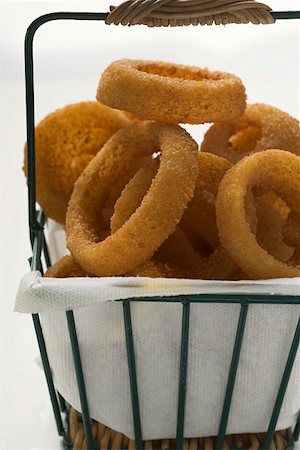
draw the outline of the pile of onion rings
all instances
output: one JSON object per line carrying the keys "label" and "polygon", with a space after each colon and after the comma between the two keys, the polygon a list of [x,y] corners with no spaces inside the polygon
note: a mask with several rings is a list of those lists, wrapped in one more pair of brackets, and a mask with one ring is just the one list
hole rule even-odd
{"label": "pile of onion rings", "polygon": [[[277,108],[262,104],[246,105],[245,89],[240,79],[233,74],[155,61],[120,60],[113,63],[105,70],[98,85],[97,100],[103,103],[86,102],[66,107],[47,116],[36,128],[37,198],[48,216],[65,225],[70,255],[61,259],[46,272],[47,277],[130,276],[227,280],[300,277],[300,130],[298,121]],[[198,124],[212,123],[199,146],[179,123]]]}

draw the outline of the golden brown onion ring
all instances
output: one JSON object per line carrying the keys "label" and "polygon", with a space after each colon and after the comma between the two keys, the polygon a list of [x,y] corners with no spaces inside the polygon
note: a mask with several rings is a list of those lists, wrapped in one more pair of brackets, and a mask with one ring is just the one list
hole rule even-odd
{"label": "golden brown onion ring", "polygon": [[89,276],[74,259],[70,254],[61,258],[53,265],[47,270],[44,276],[47,277],[56,278],[79,277],[85,277]]}
{"label": "golden brown onion ring", "polygon": [[283,239],[286,244],[290,246],[294,247],[294,251],[292,259],[296,264],[300,265],[300,215],[291,210],[288,216],[287,220],[283,226]]}
{"label": "golden brown onion ring", "polygon": [[246,104],[245,89],[240,79],[234,75],[227,73],[207,70],[195,67],[155,61],[133,60],[124,59],[112,63],[104,72],[100,80],[97,92],[97,100],[111,107],[128,111],[144,119],[148,119],[171,123],[186,123],[197,124],[232,119],[239,116],[244,111]]}
{"label": "golden brown onion ring", "polygon": [[[178,126],[151,122],[138,122],[133,125],[117,132],[88,165],[76,183],[68,206],[66,225],[69,248],[76,260],[87,272],[102,276],[120,275],[125,273],[151,258],[156,250],[174,230],[188,204],[192,197],[198,172],[197,157],[197,145],[187,132]],[[140,159],[161,150],[159,170],[141,204],[126,223],[113,234],[101,241],[101,225],[99,225],[103,205],[116,181],[126,172],[130,172]]]}
{"label": "golden brown onion ring", "polygon": [[[67,207],[73,189],[74,183],[86,165],[116,131],[132,123],[126,115],[120,111],[113,110],[97,102],[83,102],[69,105],[48,115],[36,126],[35,135],[37,186],[37,201],[48,216],[60,223],[64,224]],[[24,170],[27,174],[26,148],[25,148]]]}
{"label": "golden brown onion ring", "polygon": [[300,215],[293,211],[291,212],[290,212],[285,223],[283,227],[283,238],[285,242],[289,245],[296,247],[300,247]]}
{"label": "golden brown onion ring", "polygon": [[[154,256],[155,260],[163,262],[171,271],[173,276],[179,278],[226,279],[237,269],[236,265],[225,251],[218,246],[210,256],[206,257],[195,250],[189,240],[181,229],[181,223],[163,244],[159,247]],[[112,232],[114,232],[124,224],[140,204],[151,185],[159,166],[157,160],[139,170],[135,176],[127,185],[115,205],[114,214],[111,221]],[[197,180],[197,185],[199,189],[205,184],[202,176],[206,173],[206,180],[213,178],[216,183],[213,173],[218,171],[218,169],[213,170],[213,164],[217,165],[220,170],[219,158],[213,155],[206,155],[202,158],[199,158],[199,163],[201,174]],[[223,160],[223,164],[226,168],[230,167],[230,164]],[[207,170],[205,170],[205,161],[210,161],[210,164],[206,163]],[[191,204],[190,204],[186,212],[187,215]],[[216,221],[214,212],[214,222]],[[206,204],[203,205],[205,209]],[[197,215],[195,219],[197,222]]]}
{"label": "golden brown onion ring", "polygon": [[279,149],[289,151],[300,156],[300,133],[299,122],[288,114],[274,107],[263,104],[254,104],[248,105],[243,115],[235,120],[217,123],[211,126],[205,135],[204,140],[201,146],[201,151],[212,153],[225,158],[235,163],[247,155],[260,151],[268,149]]}
{"label": "golden brown onion ring", "polygon": [[[133,178],[131,179],[122,192],[114,206],[114,211],[111,220],[111,232],[113,233],[123,226],[126,221],[129,220],[131,216],[139,206],[148,191],[155,176],[159,168],[159,159],[149,162],[137,172]],[[166,265],[152,258],[133,269],[125,274],[128,276],[167,277],[171,275],[171,269]]]}
{"label": "golden brown onion ring", "polygon": [[[159,160],[158,158],[140,169],[124,189],[114,208],[114,213],[111,220],[111,229],[113,234],[116,231],[129,219],[132,214],[139,206],[144,197],[149,190],[156,173],[159,167]],[[179,271],[182,276],[183,271],[191,273],[197,271],[201,262],[201,258],[195,251],[186,237],[178,226],[175,230],[169,237],[159,248],[154,255],[155,262],[160,261],[171,270],[166,270],[166,274],[172,272],[174,276],[179,276]]]}
{"label": "golden brown onion ring", "polygon": [[216,248],[219,244],[218,232],[216,223],[215,204],[215,200],[220,182],[227,171],[232,165],[229,161],[215,155],[200,152],[198,157],[199,173],[193,198],[181,221],[181,227],[186,234],[193,242],[197,237],[201,237],[212,249]]}
{"label": "golden brown onion ring", "polygon": [[247,190],[252,188],[256,185],[267,190],[271,190],[284,200],[289,207],[298,214],[300,214],[300,158],[291,153],[279,150],[269,150],[256,153],[245,158],[227,172],[220,184],[216,203],[217,221],[221,242],[231,256],[247,275],[254,279],[285,277],[295,277],[300,276],[300,266],[295,265],[277,260],[260,246],[247,221],[245,203],[245,197]]}
{"label": "golden brown onion ring", "polygon": [[216,222],[215,201],[219,185],[226,172],[230,169],[231,163],[224,159],[214,155],[200,152],[198,156],[199,171],[194,196],[184,215],[180,225],[193,244],[197,238],[203,239],[211,248],[211,253],[206,257],[202,257],[202,267],[199,273],[199,278],[208,279],[231,279],[233,273],[237,272],[238,268],[236,264],[231,258],[228,253],[220,244]]}
{"label": "golden brown onion ring", "polygon": [[[82,277],[91,277],[92,275],[87,274],[81,267],[74,259],[71,255],[69,255],[64,257],[59,260],[52,266],[47,270],[44,276],[46,277],[57,278]],[[156,278],[159,277],[168,277],[169,271],[163,264],[147,261],[138,267],[127,273],[126,276],[135,276]]]}
{"label": "golden brown onion ring", "polygon": [[274,201],[270,201],[272,197],[268,193],[255,199],[255,205],[257,218],[256,237],[259,245],[278,260],[288,262],[293,255],[294,249],[286,244],[283,239],[283,229],[286,222],[286,216],[282,214],[283,210],[281,206],[278,209],[280,199],[274,195]]}
{"label": "golden brown onion ring", "polygon": [[137,267],[133,269],[126,273],[126,276],[132,276],[156,278],[166,278],[171,276],[171,269],[159,261],[149,260]]}
{"label": "golden brown onion ring", "polygon": [[110,224],[111,232],[113,233],[123,226],[140,205],[144,197],[150,188],[153,180],[159,168],[159,157],[158,159],[153,160],[140,169],[128,183],[115,203],[114,208],[114,212],[112,216]]}

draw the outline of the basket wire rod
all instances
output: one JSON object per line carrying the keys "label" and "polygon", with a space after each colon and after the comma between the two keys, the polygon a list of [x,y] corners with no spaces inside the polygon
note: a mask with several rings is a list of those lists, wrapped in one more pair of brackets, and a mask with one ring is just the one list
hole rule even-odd
{"label": "basket wire rod", "polygon": [[33,253],[31,261],[31,270],[36,270],[40,271],[43,276],[43,269],[42,265],[41,258],[43,247],[43,232],[41,229],[36,235],[33,242]]}
{"label": "basket wire rod", "polygon": [[180,361],[179,384],[178,408],[177,415],[177,422],[176,445],[176,449],[182,449],[183,447],[185,414],[186,398],[187,378],[188,356],[189,333],[190,319],[190,303],[187,299],[182,302],[183,306],[182,315],[182,331],[181,340]]}
{"label": "basket wire rod", "polygon": [[[31,269],[34,270],[38,269],[42,274],[43,272],[41,258],[41,253],[43,249],[45,252],[45,246],[38,245],[38,243],[41,239],[41,235],[45,245],[46,241],[42,231],[37,234],[34,240],[34,250],[35,258],[31,258],[30,261]],[[50,373],[46,367],[50,367],[48,359],[47,353],[42,353],[42,349],[45,349],[45,344],[43,336],[40,332],[42,331],[38,315],[36,315],[38,320],[37,325],[36,332],[39,342],[39,338],[41,341],[40,352],[44,367],[45,373],[46,375],[46,369],[50,374],[52,379],[51,368]],[[56,391],[61,412],[66,412],[66,406],[65,401],[58,391]],[[45,217],[42,211],[39,211],[37,215],[38,221],[42,226],[44,225]],[[49,266],[47,260],[46,256],[46,262],[48,268]],[[34,323],[36,319],[33,314]],[[45,354],[45,365],[43,360]],[[53,405],[53,408],[56,408],[56,406]]]}
{"label": "basket wire rod", "polygon": [[139,401],[137,380],[136,367],[135,354],[133,336],[131,313],[130,302],[127,300],[123,300],[123,308],[124,322],[126,342],[127,352],[128,365],[130,384],[131,394],[132,408],[134,427],[135,438],[136,446],[136,450],[142,450],[143,448],[141,423]]}
{"label": "basket wire rod", "polygon": [[263,450],[269,450],[271,445],[276,426],[284,398],[292,370],[299,346],[300,338],[300,316],[298,322],[296,329],[286,364],[277,396],[269,425],[262,447]]}
{"label": "basket wire rod", "polygon": [[50,366],[47,352],[44,338],[40,321],[38,314],[32,314],[33,321],[38,343],[45,375],[49,393],[51,401],[55,419],[58,432],[59,436],[65,436],[65,433],[63,425],[58,402],[55,389],[51,370]]}
{"label": "basket wire rod", "polygon": [[228,376],[228,380],[226,390],[223,406],[218,434],[215,449],[219,450],[223,449],[225,438],[226,431],[230,410],[236,378],[240,356],[244,335],[248,311],[248,304],[244,302],[241,306],[237,328],[231,363]]}
{"label": "basket wire rod", "polygon": [[47,242],[45,238],[44,233],[43,234],[43,250],[46,264],[47,270],[51,265],[51,259],[49,253]]}
{"label": "basket wire rod", "polygon": [[86,391],[81,359],[76,327],[75,323],[74,314],[72,310],[68,310],[66,314],[71,345],[76,376],[78,387],[81,406],[82,412],[82,416],[84,429],[87,445],[88,450],[95,450],[90,418]]}
{"label": "basket wire rod", "polygon": [[36,183],[35,176],[35,147],[34,124],[34,98],[33,75],[33,49],[31,36],[27,33],[25,40],[25,71],[26,93],[26,114],[27,136],[27,167],[28,189],[29,226],[30,230],[30,238],[32,246],[35,235],[35,232],[40,228],[36,218],[36,202],[35,187]]}
{"label": "basket wire rod", "polygon": [[[46,221],[46,218],[42,210],[37,211],[37,221],[40,227],[40,228],[35,235],[33,241],[33,255],[30,262],[31,270],[39,270],[43,275],[42,254],[44,250],[45,261],[47,266],[48,262],[47,257],[45,253],[46,243],[43,228]],[[49,252],[47,247],[46,252]],[[49,259],[49,253],[48,256]]]}
{"label": "basket wire rod", "polygon": [[300,296],[286,295],[280,295],[240,294],[189,294],[185,295],[176,295],[165,297],[160,296],[137,298],[132,298],[126,299],[132,302],[146,302],[181,303],[185,297],[191,303],[220,303],[218,304],[226,303],[239,304],[243,303],[252,304],[267,304],[290,305],[300,305]]}
{"label": "basket wire rod", "polygon": [[34,96],[34,76],[33,53],[33,41],[35,33],[40,26],[47,22],[60,19],[81,20],[100,20],[104,21],[109,13],[70,13],[60,12],[58,13],[51,13],[39,17],[31,23],[26,33],[24,45],[25,65],[26,108],[27,147],[27,168],[28,190],[28,203],[30,238],[32,246],[33,244],[34,237],[40,229],[40,226],[37,220],[36,209],[36,185],[35,150],[35,119]]}
{"label": "basket wire rod", "polygon": [[270,13],[273,17],[275,20],[288,19],[299,19],[300,17],[300,11],[270,11]]}
{"label": "basket wire rod", "polygon": [[293,433],[291,427],[289,427],[286,431],[286,445],[288,449],[290,447],[292,450],[294,447],[294,440]]}
{"label": "basket wire rod", "polygon": [[298,441],[299,440],[300,432],[300,411],[299,413],[296,425],[294,431],[293,435],[293,439],[294,441]]}
{"label": "basket wire rod", "polygon": [[59,392],[57,390],[57,394],[60,407],[61,412],[65,413],[67,412],[67,408],[65,400]]}

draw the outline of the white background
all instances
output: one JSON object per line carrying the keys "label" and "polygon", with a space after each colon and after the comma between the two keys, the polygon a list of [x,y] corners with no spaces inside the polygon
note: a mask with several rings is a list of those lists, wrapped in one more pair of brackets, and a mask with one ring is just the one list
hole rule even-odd
{"label": "white background", "polygon": [[[242,78],[247,88],[249,102],[264,102],[281,108],[299,118],[299,21],[280,21],[274,26],[244,26],[162,29],[108,27],[99,22],[64,22],[48,23],[37,32],[35,45],[36,121],[58,107],[81,100],[94,99],[98,79],[105,66],[115,59],[123,57],[167,60],[234,72]],[[26,28],[34,18],[51,11],[106,11],[111,2],[100,0],[96,2],[74,1],[1,2],[0,21],[1,45],[0,78],[1,82],[0,113],[1,171],[1,218],[0,241],[1,245],[0,378],[0,448],[5,450],[16,449],[59,449],[60,445],[55,428],[43,373],[36,365],[34,359],[38,352],[30,316],[23,316],[13,312],[15,294],[20,277],[28,270],[27,259],[30,255],[27,224],[27,196],[25,180],[21,170],[25,135],[25,115],[23,41]],[[275,10],[300,9],[300,2],[295,0],[269,0],[268,4]],[[189,127],[195,138],[200,139],[205,127]]]}

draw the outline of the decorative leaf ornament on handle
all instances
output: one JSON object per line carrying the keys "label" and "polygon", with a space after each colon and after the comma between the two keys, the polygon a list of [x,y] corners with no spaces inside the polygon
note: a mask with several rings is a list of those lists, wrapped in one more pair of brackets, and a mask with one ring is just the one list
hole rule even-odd
{"label": "decorative leaf ornament on handle", "polygon": [[128,0],[115,7],[111,5],[111,11],[106,20],[107,24],[135,25],[142,24],[150,27],[200,25],[212,25],[213,23],[217,25],[225,25],[230,23],[245,24],[249,23],[258,24],[270,24],[275,22],[274,17],[270,14],[271,8],[264,4],[251,0]]}

